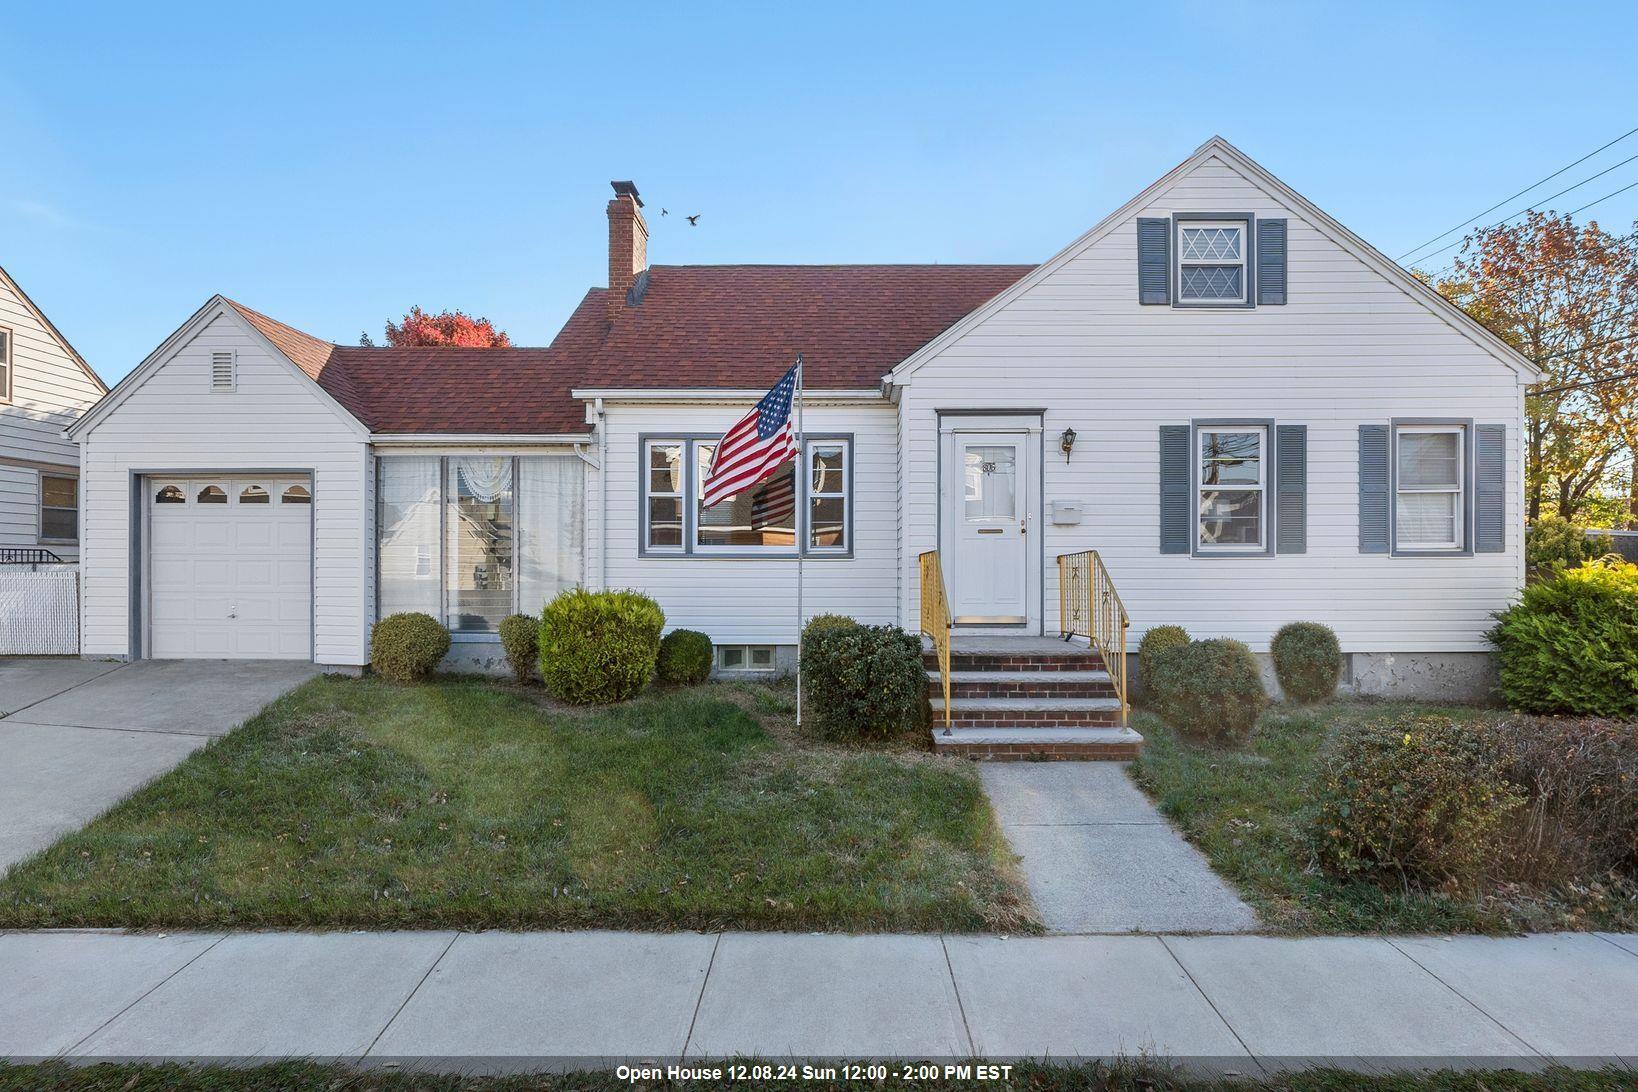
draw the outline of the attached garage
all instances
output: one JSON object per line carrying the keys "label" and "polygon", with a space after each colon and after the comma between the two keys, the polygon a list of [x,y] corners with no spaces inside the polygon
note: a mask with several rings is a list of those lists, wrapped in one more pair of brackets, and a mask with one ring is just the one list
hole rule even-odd
{"label": "attached garage", "polygon": [[146,520],[147,655],[154,658],[266,659],[312,659],[312,485],[308,476],[220,476],[145,478]]}

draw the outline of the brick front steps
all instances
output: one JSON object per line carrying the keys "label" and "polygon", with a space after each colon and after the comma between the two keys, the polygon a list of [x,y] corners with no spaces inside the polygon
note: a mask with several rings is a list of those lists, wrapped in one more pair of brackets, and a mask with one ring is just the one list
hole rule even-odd
{"label": "brick front steps", "polygon": [[1143,737],[1120,725],[1120,702],[1100,654],[1082,645],[1035,637],[956,637],[952,649],[951,727],[945,728],[936,656],[929,650],[925,656],[934,715],[932,737],[937,751],[990,760],[1047,759],[1129,759],[1138,756]]}

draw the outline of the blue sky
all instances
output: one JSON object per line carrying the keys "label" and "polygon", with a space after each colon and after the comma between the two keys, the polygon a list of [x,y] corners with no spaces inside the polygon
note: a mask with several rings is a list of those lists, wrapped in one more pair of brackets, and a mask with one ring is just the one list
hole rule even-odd
{"label": "blue sky", "polygon": [[[415,304],[487,314],[523,345],[548,342],[586,287],[604,282],[607,180],[634,178],[649,205],[653,262],[1029,262],[1045,258],[1219,132],[1393,257],[1638,124],[1637,8],[1631,5],[1437,4],[1334,4],[911,5],[511,6],[331,3],[320,5],[18,5],[8,10],[0,95],[0,260],[109,382],[118,379],[218,290],[320,336],[349,343]],[[1557,201],[1566,211],[1638,178],[1635,162]],[[1638,188],[1584,214],[1623,228],[1638,217]],[[1541,190],[1542,196],[1638,151],[1638,135]]]}

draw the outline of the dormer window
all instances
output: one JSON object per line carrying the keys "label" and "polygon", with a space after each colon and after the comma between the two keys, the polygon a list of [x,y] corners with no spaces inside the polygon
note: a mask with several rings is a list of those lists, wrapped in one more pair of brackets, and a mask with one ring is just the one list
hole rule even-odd
{"label": "dormer window", "polygon": [[1178,263],[1177,280],[1179,303],[1212,305],[1243,304],[1247,301],[1247,259],[1246,220],[1190,220],[1180,219],[1176,222]]}

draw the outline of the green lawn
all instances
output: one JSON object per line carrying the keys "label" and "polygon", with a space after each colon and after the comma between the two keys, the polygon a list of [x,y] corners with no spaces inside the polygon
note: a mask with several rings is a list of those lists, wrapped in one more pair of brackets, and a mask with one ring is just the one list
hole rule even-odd
{"label": "green lawn", "polygon": [[[1438,1072],[1426,1075],[1374,1075],[1330,1069],[1298,1071],[1271,1080],[1190,1078],[1171,1068],[1150,1063],[1063,1065],[1016,1063],[1003,1080],[941,1075],[921,1079],[847,1079],[839,1062],[810,1063],[817,1069],[836,1068],[837,1076],[767,1082],[756,1080],[621,1080],[612,1072],[484,1078],[349,1069],[299,1062],[256,1067],[199,1067],[108,1064],[80,1067],[61,1063],[8,1067],[0,1062],[0,1092],[619,1092],[636,1088],[660,1092],[706,1092],[783,1087],[819,1092],[917,1089],[929,1092],[1327,1092],[1612,1092],[1633,1088],[1633,1073],[1615,1068],[1586,1072],[1557,1068],[1533,1075],[1509,1071]],[[690,1062],[689,1067],[724,1066],[736,1063]],[[771,1060],[763,1064],[775,1067],[792,1063]]]}
{"label": "green lawn", "polygon": [[1207,856],[1216,870],[1237,885],[1270,929],[1295,933],[1418,932],[1506,932],[1529,930],[1638,928],[1638,891],[1617,892],[1592,884],[1574,890],[1536,891],[1505,887],[1466,897],[1386,890],[1364,881],[1342,882],[1324,875],[1315,863],[1307,836],[1310,802],[1307,792],[1324,740],[1367,719],[1421,710],[1472,719],[1503,716],[1498,711],[1459,707],[1341,701],[1314,707],[1275,706],[1263,715],[1245,748],[1219,748],[1181,737],[1151,713],[1135,713],[1131,725],[1146,738],[1145,753],[1133,772],[1161,808]]}
{"label": "green lawn", "polygon": [[537,690],[463,678],[404,687],[374,679],[317,678],[90,824],[15,868],[0,883],[0,926],[616,927],[1028,932],[1038,926],[972,765],[911,750],[849,751],[807,743],[791,730],[788,700],[768,687],[716,686],[653,694],[623,706],[590,712],[554,705]]}

